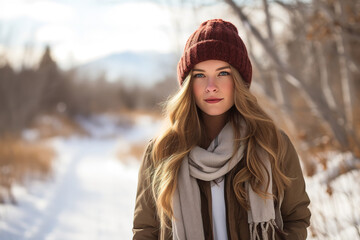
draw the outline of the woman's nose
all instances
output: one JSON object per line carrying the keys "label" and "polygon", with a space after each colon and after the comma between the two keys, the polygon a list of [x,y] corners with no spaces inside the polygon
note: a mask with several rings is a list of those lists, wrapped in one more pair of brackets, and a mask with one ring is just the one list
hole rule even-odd
{"label": "woman's nose", "polygon": [[218,90],[218,88],[215,82],[215,79],[213,78],[209,78],[207,82],[206,91],[207,92],[217,92]]}

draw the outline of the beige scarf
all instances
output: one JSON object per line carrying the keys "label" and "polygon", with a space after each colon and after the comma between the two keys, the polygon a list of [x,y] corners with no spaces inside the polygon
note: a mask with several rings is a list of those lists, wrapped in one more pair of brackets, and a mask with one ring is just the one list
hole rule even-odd
{"label": "beige scarf", "polygon": [[[228,122],[216,138],[212,142],[207,150],[199,147],[193,148],[187,157],[184,158],[178,174],[178,184],[173,197],[173,207],[174,217],[172,221],[173,240],[204,240],[204,234],[201,210],[201,203],[199,187],[196,179],[200,179],[206,181],[211,181],[223,176],[231,170],[243,157],[245,144],[242,144],[240,148],[232,158],[234,143],[234,135],[232,125]],[[273,199],[267,199],[265,200],[256,194],[248,183],[246,185],[250,206],[248,213],[248,218],[251,240],[263,239],[265,240],[269,239],[268,234],[268,228],[272,228],[272,239],[275,239],[274,232],[274,227],[280,227],[282,230],[282,221],[280,212],[280,207],[275,210]],[[265,157],[264,162],[267,169],[270,174],[270,180],[268,193],[272,195],[272,187],[271,166],[269,161]],[[242,132],[246,132],[245,124],[241,124],[244,129]]]}

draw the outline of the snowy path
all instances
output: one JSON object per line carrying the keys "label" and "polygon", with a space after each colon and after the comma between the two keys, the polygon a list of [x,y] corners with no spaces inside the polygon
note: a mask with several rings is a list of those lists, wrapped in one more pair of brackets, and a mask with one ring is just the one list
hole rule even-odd
{"label": "snowy path", "polygon": [[145,133],[139,127],[132,133],[125,134],[126,138],[121,140],[114,138],[74,138],[66,140],[60,139],[53,140],[54,146],[60,154],[55,167],[56,171],[52,181],[32,183],[27,191],[22,187],[18,186],[14,189],[19,201],[18,206],[0,205],[0,240],[21,240],[25,239],[38,240],[66,240],[131,239],[132,234],[131,229],[137,181],[138,163],[124,165],[116,157],[116,153],[119,149],[119,145],[126,148],[126,140],[130,138],[135,139],[138,133]]}

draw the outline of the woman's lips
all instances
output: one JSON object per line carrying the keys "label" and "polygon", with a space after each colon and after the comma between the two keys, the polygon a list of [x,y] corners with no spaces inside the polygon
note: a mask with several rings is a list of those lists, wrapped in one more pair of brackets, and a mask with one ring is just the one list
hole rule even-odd
{"label": "woman's lips", "polygon": [[212,103],[211,104],[217,103],[223,100],[222,98],[209,98],[204,100],[208,103]]}

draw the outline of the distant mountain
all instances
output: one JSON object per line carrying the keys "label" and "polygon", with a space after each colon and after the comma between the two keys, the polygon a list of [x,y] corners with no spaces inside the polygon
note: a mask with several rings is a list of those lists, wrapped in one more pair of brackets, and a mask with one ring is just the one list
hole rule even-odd
{"label": "distant mountain", "polygon": [[77,70],[80,76],[84,76],[93,79],[103,73],[105,73],[108,80],[114,81],[119,79],[124,81],[127,85],[140,84],[146,86],[150,86],[162,80],[169,75],[174,75],[176,78],[176,65],[178,61],[178,56],[174,53],[143,52],[122,52],[120,53],[112,54],[76,67]]}

